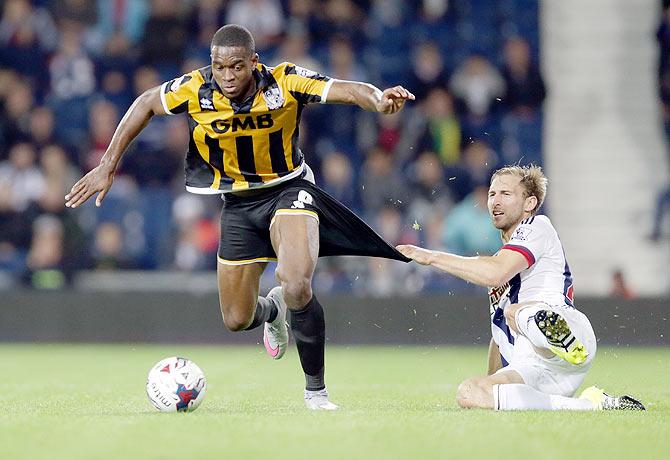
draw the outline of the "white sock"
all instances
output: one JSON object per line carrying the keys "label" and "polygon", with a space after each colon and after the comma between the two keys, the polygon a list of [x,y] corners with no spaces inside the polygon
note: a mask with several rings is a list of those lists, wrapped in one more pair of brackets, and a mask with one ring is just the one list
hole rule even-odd
{"label": "white sock", "polygon": [[532,343],[536,348],[548,348],[549,346],[546,336],[541,332],[535,321],[534,317],[537,312],[542,309],[538,307],[530,306],[516,311],[515,320],[518,331]]}
{"label": "white sock", "polygon": [[585,399],[574,398],[543,393],[525,384],[502,384],[498,385],[493,385],[494,410],[500,410],[504,411],[513,410],[594,410],[592,403]]}

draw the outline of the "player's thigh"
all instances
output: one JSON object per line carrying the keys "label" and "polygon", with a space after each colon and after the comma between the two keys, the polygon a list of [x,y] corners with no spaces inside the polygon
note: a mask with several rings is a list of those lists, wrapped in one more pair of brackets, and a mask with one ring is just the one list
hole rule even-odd
{"label": "player's thigh", "polygon": [[277,269],[277,277],[282,281],[303,278],[311,280],[319,254],[319,222],[314,216],[307,214],[288,214],[276,215],[273,220],[270,231],[272,245],[277,257],[278,264]]}
{"label": "player's thigh", "polygon": [[253,316],[258,296],[260,278],[267,264],[264,262],[236,265],[227,265],[219,261],[217,265],[217,276],[220,305],[221,310],[227,325],[235,323],[242,323],[251,319]]}

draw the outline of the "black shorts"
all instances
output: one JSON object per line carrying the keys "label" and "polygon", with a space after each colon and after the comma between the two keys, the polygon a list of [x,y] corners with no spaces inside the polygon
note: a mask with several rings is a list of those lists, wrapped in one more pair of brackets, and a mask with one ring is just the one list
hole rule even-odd
{"label": "black shorts", "polygon": [[225,194],[221,218],[221,233],[218,255],[219,262],[228,265],[238,265],[259,262],[276,261],[277,257],[271,244],[270,227],[275,215],[296,214],[310,215],[319,220],[320,249],[319,256],[354,255],[386,258],[408,262],[409,260],[387,243],[373,230],[349,209],[312,183],[302,178],[298,178],[266,189],[253,190],[249,195]]}

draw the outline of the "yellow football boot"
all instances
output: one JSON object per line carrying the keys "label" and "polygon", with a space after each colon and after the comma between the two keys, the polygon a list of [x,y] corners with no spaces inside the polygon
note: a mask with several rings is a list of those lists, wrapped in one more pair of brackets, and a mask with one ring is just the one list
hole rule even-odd
{"label": "yellow football boot", "polygon": [[559,314],[550,310],[540,310],[535,315],[535,321],[541,332],[545,335],[550,346],[550,350],[556,355],[571,364],[578,365],[585,362],[589,354],[584,344],[573,335],[565,319]]}
{"label": "yellow football boot", "polygon": [[631,396],[625,395],[618,397],[614,397],[607,394],[601,389],[593,386],[587,388],[581,393],[580,398],[589,400],[593,405],[595,410],[621,410],[642,411],[646,410],[643,404]]}

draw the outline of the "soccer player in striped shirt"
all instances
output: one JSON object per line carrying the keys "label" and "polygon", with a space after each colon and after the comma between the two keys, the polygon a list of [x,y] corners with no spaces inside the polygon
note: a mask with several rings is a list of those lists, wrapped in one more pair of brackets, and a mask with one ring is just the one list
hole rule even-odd
{"label": "soccer player in striped shirt", "polygon": [[[65,198],[67,207],[77,207],[97,193],[96,205],[100,206],[111,186],[120,160],[130,143],[154,116],[184,113],[188,118],[191,138],[186,158],[186,189],[193,193],[222,194],[224,198],[217,269],[220,306],[226,327],[232,331],[251,330],[263,325],[265,350],[276,360],[283,356],[289,340],[285,313],[292,311],[289,320],[306,380],[304,396],[307,407],[314,410],[334,410],[338,407],[329,401],[324,374],[325,323],[322,306],[312,292],[312,278],[318,257],[334,255],[361,255],[409,261],[353,213],[314,184],[314,178],[298,146],[298,127],[302,111],[310,103],[354,104],[366,110],[386,114],[396,113],[415,96],[401,86],[381,90],[368,83],[336,80],[288,62],[270,68],[260,63],[252,36],[246,28],[236,25],[225,25],[214,34],[211,45],[211,65],[169,81],[140,95],[122,119],[100,164],[76,183]],[[277,261],[276,276],[280,284],[265,297],[258,295],[260,277],[269,261]]]}

